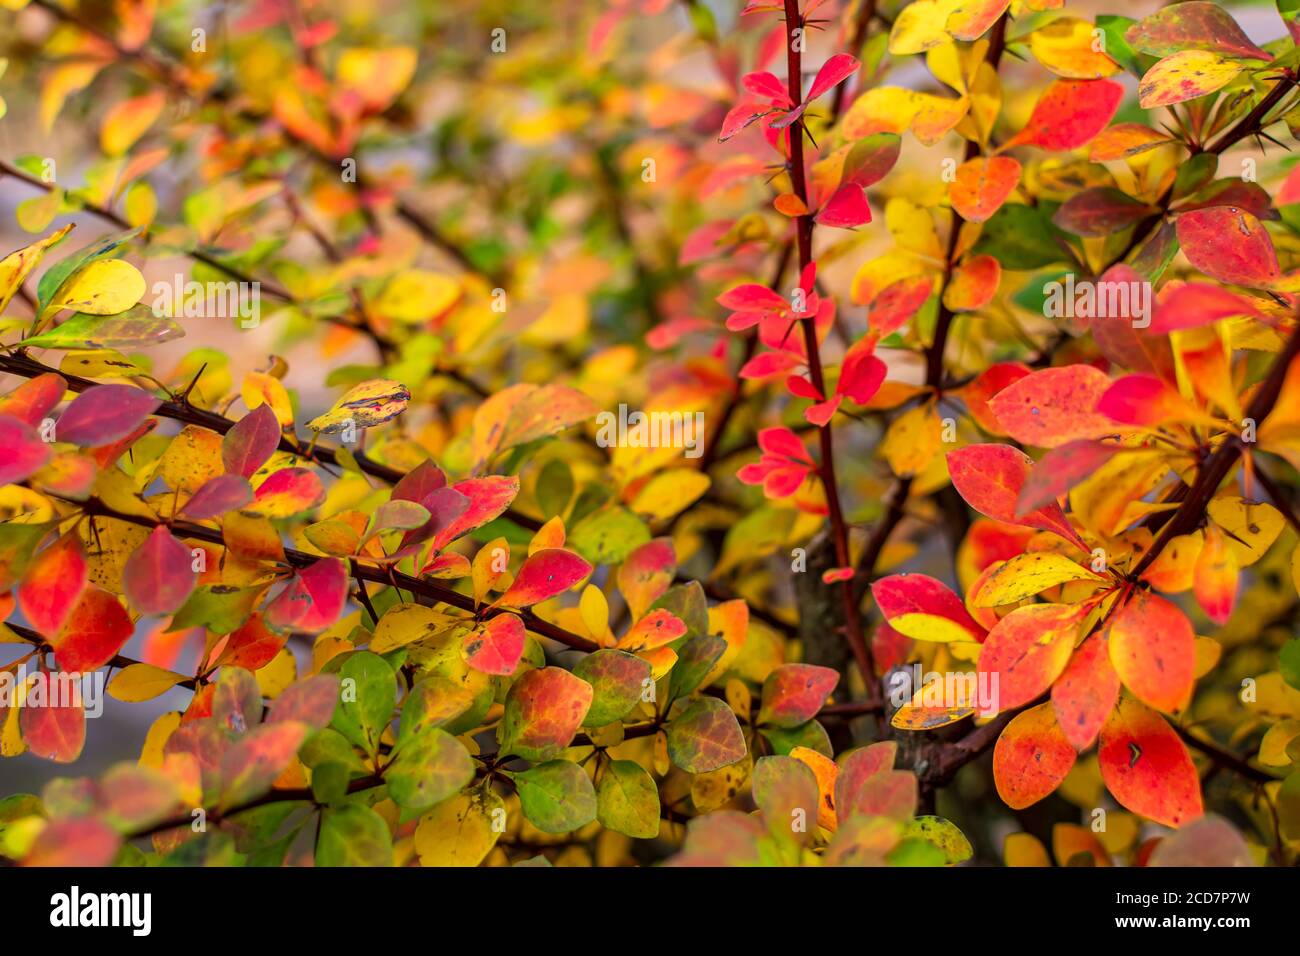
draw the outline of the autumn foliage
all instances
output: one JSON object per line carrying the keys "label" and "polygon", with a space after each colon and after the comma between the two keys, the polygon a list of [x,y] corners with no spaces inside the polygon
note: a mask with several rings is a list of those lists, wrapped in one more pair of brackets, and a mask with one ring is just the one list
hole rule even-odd
{"label": "autumn foliage", "polygon": [[[27,865],[631,865],[1294,865],[1300,853],[1300,476],[1300,175],[1284,157],[1300,131],[1300,5],[1279,0],[1258,46],[1224,7],[1201,0],[1099,15],[1051,0],[568,0],[548,4],[252,2],[213,12],[186,0],[5,0],[0,48],[0,193],[14,204],[0,276],[0,644],[1,857]],[[126,744],[96,734],[95,680],[140,732]]]}

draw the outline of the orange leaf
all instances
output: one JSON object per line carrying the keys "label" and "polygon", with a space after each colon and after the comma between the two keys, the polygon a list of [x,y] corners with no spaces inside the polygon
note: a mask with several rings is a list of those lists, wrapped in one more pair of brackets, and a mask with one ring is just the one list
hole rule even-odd
{"label": "orange leaf", "polygon": [[1189,753],[1177,734],[1160,715],[1133,698],[1123,697],[1100,730],[1099,762],[1102,778],[1108,790],[1123,807],[1160,824],[1176,827],[1202,816],[1203,810],[1199,778]]}
{"label": "orange leaf", "polygon": [[1050,604],[1034,604],[1013,610],[990,631],[982,647],[978,663],[978,670],[983,680],[985,675],[996,675],[995,696],[999,710],[1015,709],[1031,701],[1048,689],[1064,670],[1070,658],[1079,626],[1088,612],[1086,607]]}
{"label": "orange leaf", "polygon": [[994,748],[993,763],[994,780],[999,796],[1012,809],[1022,809],[1036,803],[1056,790],[1074,765],[1076,753],[1058,724],[1051,703],[1046,703],[1020,713],[1004,728]]}
{"label": "orange leaf", "polygon": [[1051,699],[1058,722],[1065,736],[1078,752],[1090,747],[1108,714],[1113,710],[1120,691],[1120,680],[1110,662],[1107,640],[1103,635],[1095,634],[1085,640],[1075,651],[1064,671],[1053,686]]}
{"label": "orange leaf", "polygon": [[1171,712],[1184,707],[1191,694],[1195,670],[1195,636],[1190,622],[1179,608],[1164,598],[1138,590],[1115,615],[1108,630],[1110,659],[1124,686],[1141,701],[1160,710]]}

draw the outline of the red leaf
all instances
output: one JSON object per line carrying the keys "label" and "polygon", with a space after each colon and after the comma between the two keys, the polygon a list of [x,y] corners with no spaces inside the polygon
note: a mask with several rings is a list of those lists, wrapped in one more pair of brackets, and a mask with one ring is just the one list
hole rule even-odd
{"label": "red leaf", "polygon": [[863,188],[853,183],[842,183],[814,218],[817,223],[828,227],[851,228],[870,222],[873,217]]}
{"label": "red leaf", "polygon": [[1224,533],[1212,522],[1207,528],[1204,543],[1194,568],[1194,593],[1198,603],[1210,619],[1221,626],[1228,621],[1236,604],[1239,580],[1239,563]]}
{"label": "red leaf", "polygon": [[1123,447],[1081,438],[1067,443],[1047,452],[1031,469],[1017,499],[1016,515],[1024,515],[1054,503],[1071,488],[1092,474]]}
{"label": "red leaf", "polygon": [[1096,411],[1098,401],[1111,385],[1109,376],[1090,365],[1076,364],[1069,366],[1039,370],[1014,382],[992,398],[988,404],[1001,425],[1013,439],[1025,445],[1054,448],[1080,438],[1095,438],[1115,433],[1114,425],[1107,416]]}
{"label": "red leaf", "polygon": [[1059,723],[1065,735],[1075,750],[1081,752],[1091,746],[1104,721],[1114,708],[1121,686],[1119,678],[1109,660],[1109,651],[1106,638],[1100,634],[1094,634],[1086,639],[1075,651],[1064,672],[1053,685],[1051,700]]}
{"label": "red leaf", "polygon": [[1253,303],[1218,286],[1205,283],[1184,283],[1171,291],[1160,300],[1148,332],[1154,334],[1164,334],[1177,330],[1199,327],[1234,316],[1259,316],[1259,312]]}
{"label": "red leaf", "polygon": [[575,553],[559,548],[547,548],[530,555],[520,568],[509,588],[495,603],[503,606],[523,608],[539,603],[564,592],[591,574],[593,569],[588,562]]}
{"label": "red leaf", "polygon": [[1107,79],[1083,80],[1057,79],[1036,103],[1027,126],[1005,143],[1003,149],[1018,145],[1035,145],[1047,150],[1059,152],[1073,150],[1087,143],[1101,131],[1112,119],[1124,95],[1124,86]]}
{"label": "red leaf", "polygon": [[8,394],[0,397],[0,415],[10,415],[35,429],[51,410],[62,400],[68,385],[61,375],[51,372],[47,372],[25,381]]}
{"label": "red leaf", "polygon": [[1045,703],[1017,715],[1003,730],[994,748],[993,769],[995,783],[999,796],[1010,808],[1018,810],[1031,806],[1052,793],[1058,788],[1075,763],[1076,755],[1058,723],[1050,703]]}
{"label": "red leaf", "polygon": [[767,71],[748,73],[742,79],[742,84],[745,89],[752,94],[778,102],[780,106],[787,108],[790,104],[787,87],[778,77]]}
{"label": "red leaf", "polygon": [[621,564],[617,573],[617,586],[628,606],[630,615],[634,620],[642,617],[647,609],[664,594],[671,585],[676,569],[675,551],[670,538],[656,538],[637,547]]}
{"label": "red leaf", "polygon": [[317,674],[297,682],[284,690],[273,702],[266,723],[270,724],[285,721],[294,721],[316,729],[327,726],[331,721],[339,699],[341,681],[335,674]]}
{"label": "red leaf", "polygon": [[16,593],[19,607],[33,628],[47,638],[58,633],[70,615],[87,583],[88,569],[81,543],[75,535],[69,533],[38,554],[30,564]]}
{"label": "red leaf", "polygon": [[454,539],[500,516],[514,499],[519,490],[519,478],[511,476],[487,476],[489,477],[467,479],[452,486],[454,490],[470,500],[467,508],[444,526],[435,534],[432,546],[433,551],[439,551]]}
{"label": "red leaf", "polygon": [[228,473],[249,478],[268,460],[278,447],[281,436],[279,420],[269,404],[262,403],[234,425],[224,437],[222,443],[222,456],[224,467]]}
{"label": "red leaf", "polygon": [[784,728],[796,727],[814,718],[838,683],[840,675],[835,669],[807,664],[785,664],[772,671],[763,682],[761,704],[758,723]]}
{"label": "red leaf", "polygon": [[[181,514],[196,520],[206,520],[215,518],[248,504],[253,498],[253,491],[247,479],[239,474],[226,474],[213,477],[200,487],[180,510]],[[258,408],[268,408],[264,405]]]}
{"label": "red leaf", "polygon": [[837,393],[847,397],[857,404],[866,404],[877,393],[888,375],[888,366],[868,348],[860,348],[861,342],[850,349],[846,355],[836,387]]}
{"label": "red leaf", "polygon": [[828,59],[818,72],[811,87],[805,99],[805,103],[816,99],[850,76],[858,70],[861,64],[857,58],[848,54],[837,54]]}
{"label": "red leaf", "polygon": [[123,591],[134,609],[145,615],[159,616],[173,613],[183,605],[196,585],[198,576],[192,566],[191,552],[163,526],[156,526],[142,545],[131,554],[124,566],[122,578]]}
{"label": "red leaf", "polygon": [[57,422],[56,431],[58,440],[86,447],[96,447],[109,444],[130,434],[161,404],[161,399],[141,389],[126,385],[110,384],[91,387],[72,401]]}
{"label": "red leaf", "polygon": [[60,668],[68,671],[87,672],[95,670],[109,662],[132,635],[134,626],[124,607],[114,595],[92,584],[83,591],[79,600],[56,638],[51,641]]}
{"label": "red leaf", "polygon": [[1032,373],[1028,367],[1018,362],[1004,362],[991,365],[972,382],[961,390],[961,396],[979,426],[994,435],[1005,436],[1006,433],[989,407],[988,402],[1005,388]]}
{"label": "red leaf", "polygon": [[1017,514],[1017,503],[1033,461],[1017,448],[1002,444],[978,444],[948,452],[947,461],[952,483],[964,500],[977,511],[995,520],[1054,532],[1088,550],[1069,523],[1059,505],[1053,503],[1024,515]]}
{"label": "red leaf", "polygon": [[50,457],[50,445],[42,441],[31,427],[17,418],[9,415],[0,415],[0,486],[23,481],[46,464]]}
{"label": "red leaf", "polygon": [[255,671],[271,662],[287,642],[287,635],[274,632],[267,628],[260,613],[253,613],[243,625],[231,633],[219,659],[221,664]]}
{"label": "red leaf", "polygon": [[19,712],[20,727],[24,741],[34,755],[60,763],[69,763],[80,757],[85,741],[85,715],[82,703],[80,680],[62,679],[42,666],[36,679],[45,682],[43,699],[38,701],[32,697],[35,691],[28,689],[26,701]]}
{"label": "red leaf", "polygon": [[1194,422],[1204,417],[1195,407],[1161,379],[1149,374],[1137,374],[1122,377],[1111,384],[1097,403],[1097,412],[1113,420],[1125,424],[1155,427],[1172,422]]}
{"label": "red leaf", "polygon": [[325,490],[318,476],[312,471],[297,467],[281,469],[268,476],[256,489],[253,501],[247,509],[250,513],[279,518],[288,517],[309,510],[322,502],[325,496]]}
{"label": "red leaf", "polygon": [[1258,219],[1245,210],[1230,206],[1219,206],[1184,213],[1177,218],[1176,226],[1179,245],[1189,261],[1201,272],[1224,283],[1253,287],[1267,287],[1278,279],[1280,272],[1277,257],[1270,237]]}
{"label": "red leaf", "polygon": [[733,137],[757,120],[774,111],[771,106],[763,102],[743,101],[730,110],[726,115],[718,138],[718,142],[724,142]]}
{"label": "red leaf", "polygon": [[115,860],[122,838],[107,824],[93,817],[79,816],[51,820],[39,833],[23,862],[24,867],[107,867]]}
{"label": "red leaf", "polygon": [[790,310],[790,303],[776,292],[766,286],[755,283],[748,283],[737,286],[718,296],[716,301],[725,308],[735,311],[783,313]]}
{"label": "red leaf", "polygon": [[1113,617],[1108,630],[1110,660],[1125,687],[1141,701],[1160,710],[1171,712],[1181,709],[1189,699],[1193,687],[1195,670],[1195,635],[1185,614],[1170,601],[1144,591],[1137,591]]}
{"label": "red leaf", "polygon": [[882,338],[903,327],[928,300],[933,290],[935,280],[927,274],[900,279],[886,286],[872,302],[868,319],[869,329]]}
{"label": "red leaf", "polygon": [[1132,698],[1122,696],[1101,729],[1098,756],[1103,781],[1118,803],[1134,813],[1164,825],[1178,827],[1203,815],[1203,808],[1199,778],[1187,749],[1176,733],[1160,715]]}
{"label": "red leaf", "polygon": [[279,630],[292,629],[311,631],[320,631],[334,624],[342,612],[348,593],[347,565],[341,558],[324,558],[303,569],[294,576],[290,585],[268,604],[264,612],[265,620],[271,627]]}
{"label": "red leaf", "polygon": [[926,575],[913,573],[886,576],[872,583],[871,592],[880,612],[893,628],[907,635],[909,630],[909,618],[915,619],[915,615],[943,618],[951,622],[968,635],[965,639],[978,643],[984,639],[985,631],[970,615],[960,597],[940,581]]}
{"label": "red leaf", "polygon": [[466,662],[474,669],[484,673],[504,676],[515,672],[525,645],[525,629],[522,621],[514,614],[499,614],[476,626],[464,639],[462,647]]}

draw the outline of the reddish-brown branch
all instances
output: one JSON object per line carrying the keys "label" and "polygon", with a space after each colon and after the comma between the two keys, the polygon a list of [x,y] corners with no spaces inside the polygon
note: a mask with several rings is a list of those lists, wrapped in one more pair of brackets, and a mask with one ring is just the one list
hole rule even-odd
{"label": "reddish-brown branch", "polygon": [[[848,529],[839,498],[835,466],[833,430],[829,421],[818,430],[820,451],[819,470],[825,493],[838,567],[852,567]],[[838,585],[842,595],[846,636],[864,681],[871,687],[874,668],[870,651],[864,639],[857,599],[852,579]],[[803,29],[798,0],[785,0],[788,94],[793,106],[803,101],[801,49],[805,39],[801,32],[796,43],[795,29]],[[807,209],[808,197],[803,150],[803,123],[800,119],[788,127],[790,174],[794,193]],[[801,319],[810,378],[813,388],[823,397],[827,396],[815,318]],[[795,219],[796,242],[801,276],[812,260],[811,244],[813,227],[812,215],[809,211]]]}
{"label": "reddish-brown branch", "polygon": [[[1207,506],[1221,484],[1241,457],[1243,446],[1239,436],[1231,435],[1226,438],[1199,470],[1195,481],[1170,520],[1163,526],[1152,545],[1130,571],[1128,579],[1135,582],[1173,538],[1193,532],[1203,522]],[[1300,353],[1300,323],[1289,336],[1282,351],[1274,361],[1268,375],[1256,391],[1246,411],[1246,417],[1259,426],[1272,411],[1291,363]]]}

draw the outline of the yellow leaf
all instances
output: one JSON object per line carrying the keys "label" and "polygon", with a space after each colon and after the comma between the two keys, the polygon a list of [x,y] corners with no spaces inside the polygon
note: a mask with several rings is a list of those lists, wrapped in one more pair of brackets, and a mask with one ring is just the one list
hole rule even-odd
{"label": "yellow leaf", "polygon": [[164,761],[164,749],[167,741],[180,724],[182,716],[180,712],[172,711],[161,715],[149,726],[138,763],[143,767],[155,769],[162,769]]}
{"label": "yellow leaf", "polygon": [[457,280],[449,276],[425,270],[411,270],[399,274],[389,281],[382,292],[371,304],[376,312],[396,321],[404,323],[419,323],[438,317],[457,301],[461,294],[461,287]]}
{"label": "yellow leaf", "polygon": [[1104,53],[1095,49],[1096,35],[1102,32],[1092,24],[1082,19],[1067,17],[1055,21],[1035,31],[1030,37],[1030,50],[1034,57],[1047,69],[1059,76],[1074,79],[1093,79],[1111,76],[1121,71],[1122,67]]}
{"label": "yellow leaf", "polygon": [[296,658],[289,649],[285,648],[280,651],[273,660],[255,672],[255,677],[262,696],[273,699],[294,682],[297,676]]}
{"label": "yellow leaf", "polygon": [[566,536],[564,523],[561,516],[557,515],[547,521],[537,532],[529,543],[528,552],[529,557],[541,550],[559,548],[563,547]]}
{"label": "yellow leaf", "polygon": [[350,48],[343,51],[337,63],[337,78],[340,84],[357,94],[370,112],[380,112],[387,108],[410,83],[417,65],[417,50],[409,46],[397,46],[379,49]]}
{"label": "yellow leaf", "polygon": [[382,654],[418,640],[432,636],[447,626],[447,617],[430,608],[415,604],[398,604],[381,615],[369,647],[372,652]]}
{"label": "yellow leaf", "polygon": [[1300,735],[1300,720],[1286,719],[1269,728],[1260,743],[1258,759],[1260,763],[1266,766],[1281,767],[1289,766],[1293,762],[1287,752],[1289,744]]}
{"label": "yellow leaf", "polygon": [[986,580],[973,602],[975,606],[987,608],[1016,603],[1050,588],[1070,581],[1089,580],[1101,582],[1105,579],[1064,556],[1053,552],[1032,552],[1013,556],[994,571]]}
{"label": "yellow leaf", "polygon": [[125,217],[130,225],[134,227],[146,226],[153,222],[157,212],[158,204],[156,195],[151,185],[144,181],[136,181],[127,191],[124,202],[124,209]]}
{"label": "yellow leaf", "polygon": [[917,54],[952,40],[945,26],[948,17],[958,5],[958,0],[918,0],[902,8],[891,29],[888,48],[891,55],[896,56]]}
{"label": "yellow leaf", "polygon": [[608,602],[603,592],[596,584],[586,584],[579,601],[579,609],[582,621],[592,639],[600,644],[610,646],[614,643],[613,636],[608,623],[609,613]]}
{"label": "yellow leaf", "polygon": [[40,262],[48,249],[61,241],[74,227],[70,224],[42,239],[10,254],[0,261],[0,314],[5,310],[18,289]]}
{"label": "yellow leaf", "polygon": [[57,289],[45,311],[51,312],[66,308],[79,312],[96,315],[109,315],[124,311],[139,302],[146,290],[146,280],[136,267],[121,259],[95,260],[75,273]]}
{"label": "yellow leaf", "polygon": [[477,867],[492,849],[503,830],[506,813],[503,800],[487,786],[464,791],[437,804],[420,818],[415,834],[414,844],[422,865],[428,867],[444,867],[448,866]]}
{"label": "yellow leaf", "polygon": [[1008,835],[1004,842],[1003,853],[1005,865],[1009,867],[1050,867],[1051,863],[1046,848],[1036,837],[1029,833],[1017,832]]}
{"label": "yellow leaf", "polygon": [[1286,520],[1278,509],[1267,503],[1253,503],[1236,496],[1222,496],[1212,500],[1207,508],[1210,518],[1225,531],[1229,550],[1235,555],[1239,567],[1249,566],[1262,558],[1285,527]]}
{"label": "yellow leaf", "polygon": [[909,251],[938,260],[943,258],[944,252],[939,240],[932,216],[929,210],[900,197],[894,197],[887,202],[885,211],[887,228],[899,246]]}
{"label": "yellow leaf", "polygon": [[1232,81],[1243,70],[1242,63],[1205,50],[1184,50],[1162,59],[1148,70],[1139,84],[1139,97],[1141,108],[1150,109],[1170,105],[1200,97],[1220,89]]}
{"label": "yellow leaf", "polygon": [[349,428],[364,429],[389,421],[406,409],[410,399],[410,392],[404,384],[388,379],[372,379],[356,385],[343,395],[328,412],[308,422],[308,427],[324,434],[334,434]]}
{"label": "yellow leaf", "polygon": [[100,129],[100,145],[104,153],[110,156],[116,156],[126,153],[135,143],[158,119],[166,102],[166,93],[160,89],[140,96],[118,102],[105,114]]}
{"label": "yellow leaf", "polygon": [[941,445],[941,422],[932,405],[926,404],[915,407],[901,415],[890,424],[881,446],[881,453],[897,477],[911,477],[924,470],[939,452]]}
{"label": "yellow leaf", "polygon": [[107,686],[107,691],[114,699],[126,702],[140,702],[154,699],[186,679],[185,675],[180,674],[145,663],[137,663],[128,666],[116,674]]}
{"label": "yellow leaf", "polygon": [[293,424],[294,416],[288,392],[278,378],[266,373],[254,371],[246,375],[241,385],[241,396],[246,406],[250,411],[263,404],[268,404],[282,427],[287,427]]}
{"label": "yellow leaf", "polygon": [[703,495],[710,485],[710,479],[705,473],[691,468],[675,468],[661,472],[653,477],[637,494],[631,505],[633,511],[656,520],[665,520],[679,513]]}
{"label": "yellow leaf", "polygon": [[193,425],[186,425],[171,441],[163,455],[159,465],[159,474],[170,488],[191,495],[198,491],[206,482],[225,471],[222,455],[222,436],[212,431]]}
{"label": "yellow leaf", "polygon": [[970,642],[972,637],[971,631],[959,624],[943,616],[918,612],[913,612],[894,616],[889,621],[890,627],[901,634],[914,639],[941,643]]}

